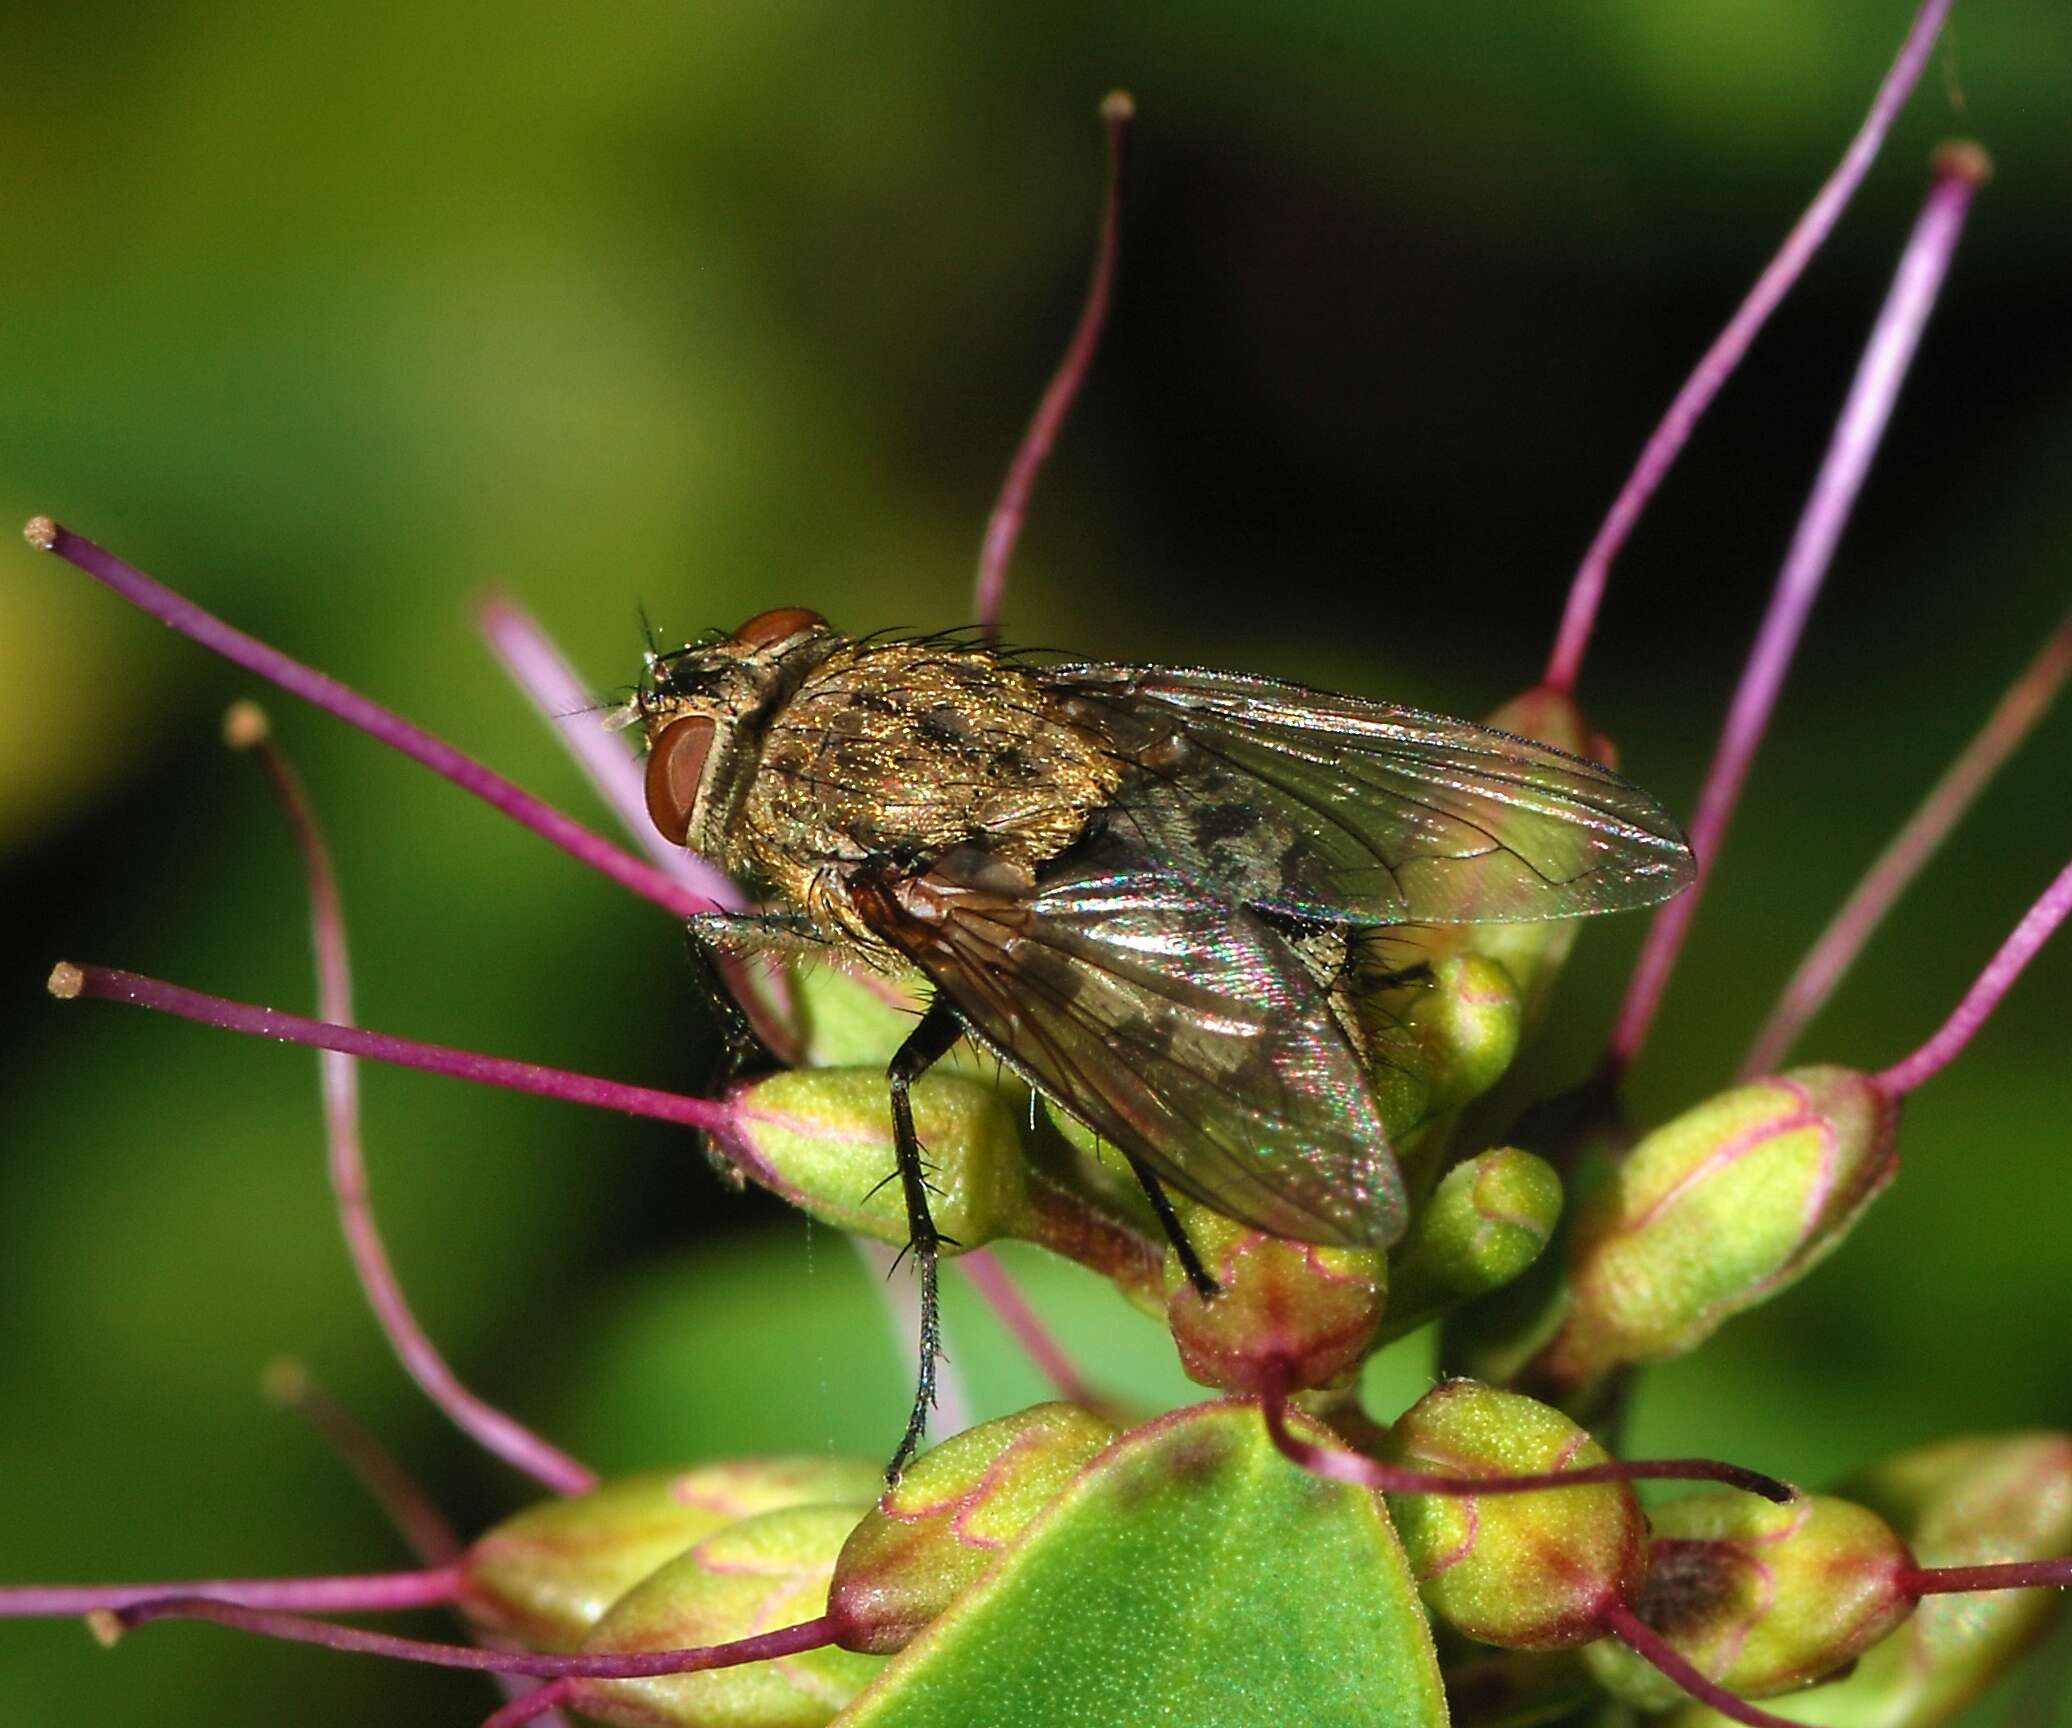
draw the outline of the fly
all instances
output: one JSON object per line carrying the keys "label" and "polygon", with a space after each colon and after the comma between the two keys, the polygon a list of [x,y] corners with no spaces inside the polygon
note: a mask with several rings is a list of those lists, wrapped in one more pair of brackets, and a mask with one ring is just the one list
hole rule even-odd
{"label": "fly", "polygon": [[926,978],[932,1001],[887,1068],[896,1165],[922,1288],[921,1381],[893,1473],[916,1448],[934,1388],[939,1248],[908,1089],[961,1038],[971,1039],[1123,1154],[1198,1290],[1216,1290],[1173,1212],[1166,1184],[1267,1233],[1313,1243],[1387,1247],[1406,1227],[1406,1196],[1369,1081],[1354,978],[1363,934],[1388,926],[1560,919],[1656,904],[1692,881],[1693,857],[1677,825],[1650,796],[1600,764],[1469,722],[1239,674],[1093,663],[1044,665],[965,637],[848,638],[803,607],[765,611],[725,637],[650,656],[626,721],[645,728],[647,810],[659,831],[759,887],[761,911],[693,917],[690,932],[709,952],[813,952]]}

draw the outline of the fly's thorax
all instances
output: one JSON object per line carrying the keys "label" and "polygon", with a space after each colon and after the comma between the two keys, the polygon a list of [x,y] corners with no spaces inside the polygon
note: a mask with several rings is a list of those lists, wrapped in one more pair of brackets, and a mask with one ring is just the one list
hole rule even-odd
{"label": "fly's thorax", "polygon": [[842,645],[814,668],[770,720],[743,804],[741,827],[751,870],[796,901],[806,901],[813,883],[885,863],[914,870],[955,847],[975,845],[1007,866],[1030,873],[1071,845],[1113,796],[1122,770],[1085,731],[1066,720],[1027,671],[981,648],[923,641]]}
{"label": "fly's thorax", "polygon": [[663,836],[738,870],[742,864],[736,835],[740,805],[770,721],[815,666],[844,644],[818,615],[800,608],[783,608],[757,615],[726,638],[648,658],[639,705],[649,751],[645,790],[649,816]]}

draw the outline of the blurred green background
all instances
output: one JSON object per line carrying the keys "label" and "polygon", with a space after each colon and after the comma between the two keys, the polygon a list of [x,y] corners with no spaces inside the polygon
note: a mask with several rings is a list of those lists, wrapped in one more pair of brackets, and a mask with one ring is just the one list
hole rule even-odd
{"label": "blurred green background", "polygon": [[[1076,310],[1099,196],[1101,92],[1127,84],[1141,108],[1119,303],[1100,366],[1040,493],[1009,601],[1014,635],[1103,657],[1198,660],[1477,714],[1535,676],[1573,563],[1649,424],[1847,140],[1907,21],[1902,0],[1617,0],[1565,6],[1415,4],[329,8],[191,4],[9,9],[0,267],[0,517],[48,511],[586,815],[584,791],[475,642],[469,600],[499,582],[532,606],[602,689],[633,675],[639,603],[677,637],[794,601],[858,627],[957,623],[997,477]],[[0,553],[0,1408],[0,1574],[11,1581],[349,1570],[399,1565],[397,1545],[330,1460],[256,1392],[269,1356],[301,1354],[476,1527],[525,1491],[453,1437],[400,1379],[355,1294],[328,1210],[310,1057],[96,1004],[56,1008],[41,985],[61,954],[299,1008],[311,998],[299,875],[255,771],[216,743],[220,710],[254,684],[27,550]],[[2064,607],[2072,523],[2070,20],[2056,3],[1967,6],[1846,225],[1699,436],[1618,573],[1582,694],[1636,776],[1687,810],[1737,663],[1940,137],[1973,133],[1998,161],[1632,1095],[1645,1119],[1714,1087],[1823,918]],[[673,1131],[386,1070],[365,1076],[368,1147],[393,1252],[430,1328],[477,1386],[608,1468],[785,1446],[883,1451],[906,1398],[907,1360],[845,1245],[757,1198],[725,1195]],[[1911,1107],[1903,1178],[1832,1265],[1645,1387],[1634,1447],[1724,1454],[1817,1483],[1878,1452],[1968,1428],[2072,1421],[2067,1021],[2072,955],[2060,941],[1965,1058]],[[271,699],[336,845],[367,1024],[666,1086],[700,1083],[705,1029],[668,923],[364,738]],[[489,1708],[481,1683],[170,1627],[103,1654],[67,1625],[0,1627],[10,1721],[463,1723]],[[1803,1052],[1879,1066],[1925,1036],[2072,846],[2072,710],[2054,715],[1902,907]],[[1016,1261],[1105,1382],[1151,1402],[1186,1396],[1166,1343],[1076,1272]],[[1640,932],[1631,921],[1589,932],[1533,1067],[1552,1084],[1587,1067]],[[1037,1382],[957,1289],[951,1348],[987,1412],[1029,1401]],[[1381,1378],[1380,1413],[1419,1384],[1415,1356]]]}

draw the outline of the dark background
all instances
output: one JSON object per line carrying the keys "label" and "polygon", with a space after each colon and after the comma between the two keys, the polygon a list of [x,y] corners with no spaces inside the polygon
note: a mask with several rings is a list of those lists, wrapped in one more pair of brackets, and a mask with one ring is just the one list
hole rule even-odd
{"label": "dark background", "polygon": [[[1897,0],[1639,0],[1573,6],[697,7],[102,7],[12,17],[0,180],[0,516],[48,511],[586,815],[584,791],[475,642],[467,603],[492,581],[523,597],[603,689],[633,675],[640,602],[676,636],[796,602],[858,627],[958,623],[993,488],[1076,309],[1099,195],[1098,97],[1126,83],[1141,105],[1119,304],[1099,368],[1040,494],[1008,605],[1014,635],[1107,658],[1175,659],[1287,675],[1473,715],[1535,677],[1571,567],[1659,409],[1843,147],[1907,22]],[[269,1356],[299,1352],[414,1463],[469,1528],[525,1497],[430,1415],[389,1362],[353,1290],[328,1212],[309,1057],[41,991],[62,955],[300,1008],[310,995],[299,875],[254,771],[216,743],[219,711],[254,684],[27,550],[0,554],[0,1573],[16,1581],[387,1568],[399,1550],[339,1471],[256,1391]],[[2072,24],[2034,1],[1966,8],[1846,224],[1700,434],[1618,572],[1581,693],[1635,775],[1687,810],[1740,656],[1941,137],[1975,134],[1999,162],[1805,647],[1632,1098],[1653,1119],[1713,1089],[1823,918],[2063,609],[2069,582]],[[905,1397],[906,1360],[839,1238],[716,1185],[673,1131],[385,1070],[365,1076],[368,1147],[395,1257],[432,1330],[476,1384],[608,1468],[790,1445],[882,1451]],[[2060,941],[1968,1054],[1910,1107],[1904,1176],[1837,1260],[1642,1393],[1634,1448],[1718,1452],[1818,1483],[1881,1451],[1958,1431],[2072,1419],[2066,1031],[2072,961]],[[335,841],[367,1024],[666,1086],[698,1083],[704,1030],[668,923],[367,740],[271,699]],[[103,1654],[73,1626],[0,1626],[6,1716],[29,1721],[464,1723],[490,1704],[481,1684],[167,1627]],[[1878,1067],[1925,1036],[2072,847],[2069,712],[2053,716],[1902,906],[1802,1053]],[[1017,1262],[1107,1380],[1151,1402],[1186,1395],[1165,1342],[1078,1274]],[[1588,1066],[1640,932],[1592,930],[1533,1064],[1552,1081]],[[959,1306],[952,1347],[987,1412],[1037,1395],[1000,1334]],[[1389,1415],[1424,1372],[1414,1357],[1380,1374],[1373,1402]]]}

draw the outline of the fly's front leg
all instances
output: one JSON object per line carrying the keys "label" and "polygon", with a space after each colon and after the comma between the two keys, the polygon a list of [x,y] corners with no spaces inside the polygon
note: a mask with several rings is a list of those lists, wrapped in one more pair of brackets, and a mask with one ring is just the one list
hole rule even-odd
{"label": "fly's front leg", "polygon": [[912,1083],[955,1044],[963,1031],[962,1021],[952,1007],[938,996],[893,1056],[888,1068],[896,1166],[906,1207],[909,1232],[908,1252],[913,1255],[920,1284],[920,1359],[916,1394],[907,1428],[887,1468],[887,1480],[895,1482],[920,1443],[935,1396],[935,1372],[941,1349],[938,1278],[939,1248],[945,1240],[938,1231],[929,1208],[922,1150],[913,1122],[909,1093]]}
{"label": "fly's front leg", "polygon": [[[796,916],[782,913],[741,914],[714,912],[689,916],[685,927],[693,979],[720,1031],[720,1050],[710,1084],[728,1085],[767,1052],[740,994],[755,987],[741,972],[740,961],[755,954],[803,954],[824,946]],[[710,1136],[699,1136],[707,1161],[732,1188],[741,1189],[746,1179]]]}

